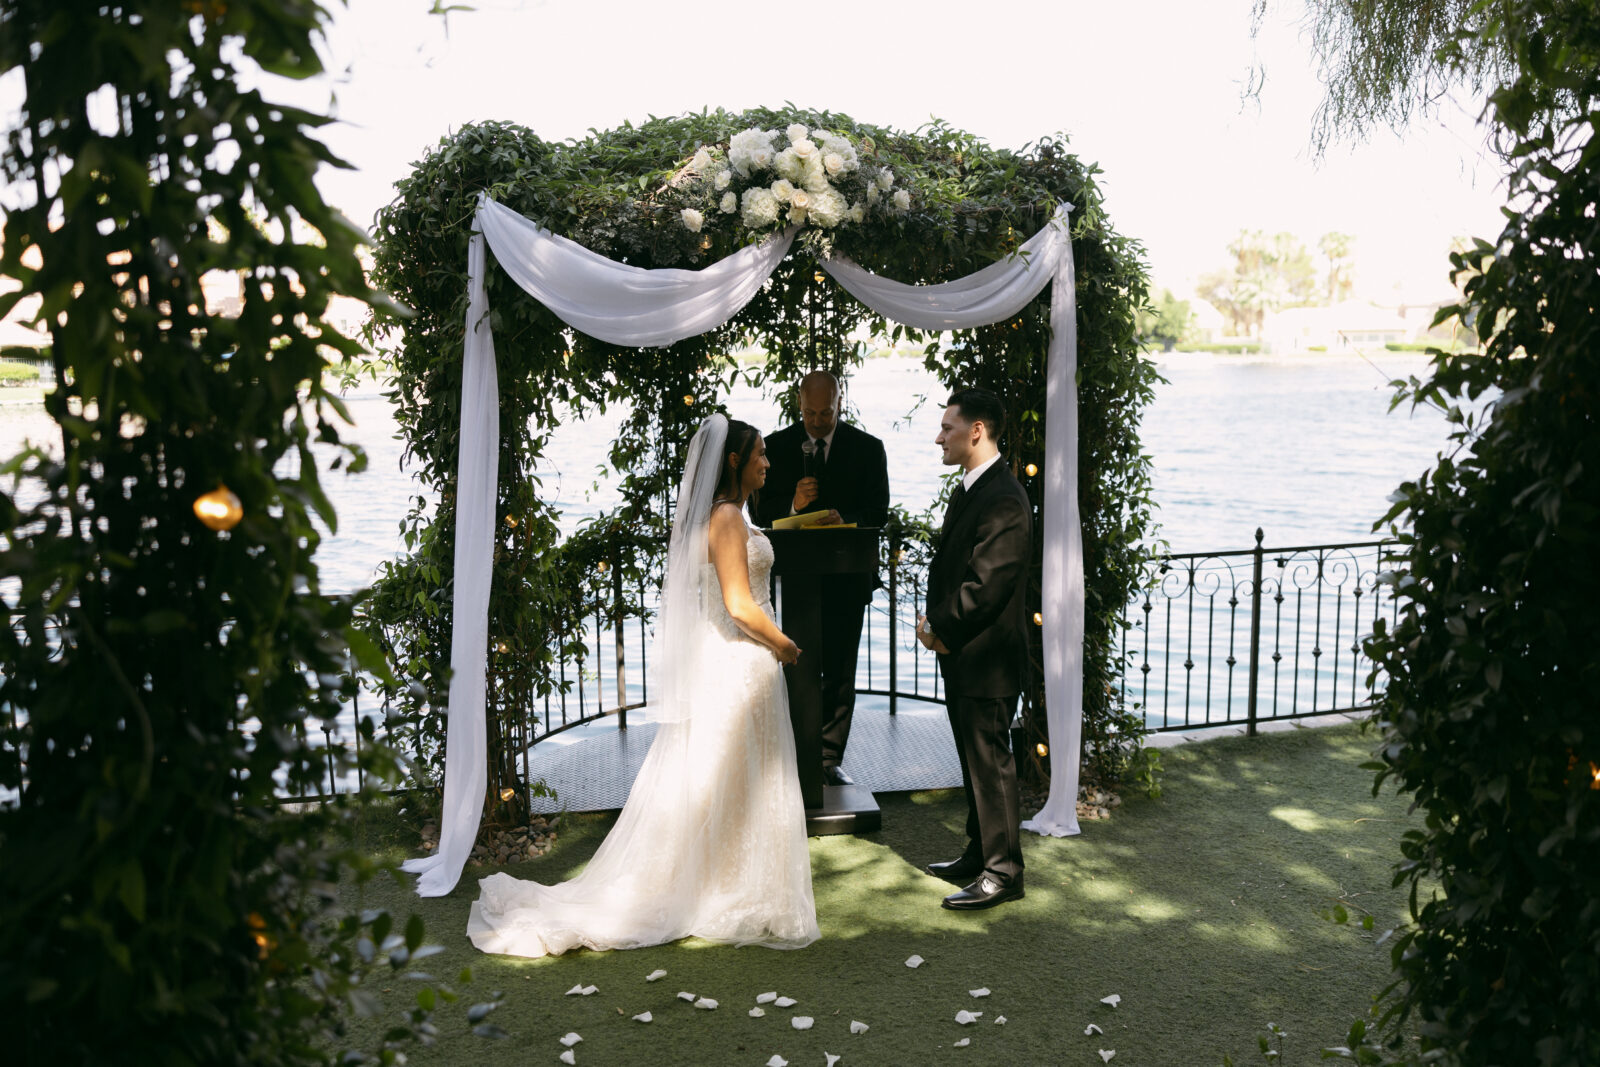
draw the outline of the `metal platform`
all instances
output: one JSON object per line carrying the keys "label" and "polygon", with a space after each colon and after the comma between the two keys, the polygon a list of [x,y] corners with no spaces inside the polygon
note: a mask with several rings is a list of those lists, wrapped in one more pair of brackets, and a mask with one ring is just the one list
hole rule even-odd
{"label": "metal platform", "polygon": [[[863,697],[858,703],[843,767],[859,787],[873,793],[961,787],[961,773],[953,739],[943,706],[901,700],[898,714],[889,716],[885,702]],[[534,780],[542,779],[556,791],[556,799],[535,798],[531,809],[537,813],[606,811],[621,809],[655,734],[656,724],[643,723],[619,731],[611,719],[572,731],[565,743],[542,742],[530,752],[529,773]]]}

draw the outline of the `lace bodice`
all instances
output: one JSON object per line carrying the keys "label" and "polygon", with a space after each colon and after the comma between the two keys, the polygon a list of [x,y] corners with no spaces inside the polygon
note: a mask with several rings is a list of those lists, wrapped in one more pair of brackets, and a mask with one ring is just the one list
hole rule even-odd
{"label": "lace bodice", "polygon": [[[775,617],[771,599],[770,575],[775,556],[771,542],[759,529],[751,527],[746,545],[748,576],[751,595],[755,602],[770,617]],[[705,577],[702,588],[707,601],[708,613],[719,632],[729,639],[747,638],[728,613],[714,564],[704,563]]]}

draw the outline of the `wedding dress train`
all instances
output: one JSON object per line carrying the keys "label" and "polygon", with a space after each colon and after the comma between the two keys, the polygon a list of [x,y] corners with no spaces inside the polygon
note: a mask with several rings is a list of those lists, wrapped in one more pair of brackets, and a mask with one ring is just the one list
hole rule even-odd
{"label": "wedding dress train", "polygon": [[[739,945],[800,948],[818,939],[803,808],[782,667],[768,648],[745,635],[726,612],[714,568],[705,562],[699,584],[706,620],[684,650],[693,684],[693,717],[661,724],[617,822],[585,869],[570,881],[548,886],[497,873],[480,881],[481,895],[471,908],[467,935],[484,952],[529,956],[555,955],[580,946],[601,950],[657,945],[690,936]],[[760,531],[750,530],[747,547],[750,588],[759,605],[771,617],[769,578],[774,550]]]}

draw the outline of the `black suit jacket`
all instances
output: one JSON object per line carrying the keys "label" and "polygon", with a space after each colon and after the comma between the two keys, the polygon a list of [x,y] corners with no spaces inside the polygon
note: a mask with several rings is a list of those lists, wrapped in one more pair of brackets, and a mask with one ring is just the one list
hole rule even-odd
{"label": "black suit jacket", "polygon": [[[875,437],[846,423],[838,423],[827,455],[825,470],[819,478],[820,497],[804,510],[811,511],[830,508],[838,511],[843,521],[865,527],[882,527],[887,519],[890,500],[886,455],[883,443]],[[765,438],[769,469],[766,482],[760,491],[755,521],[763,527],[770,527],[775,520],[790,515],[796,485],[804,475],[802,446],[808,437],[803,424],[793,424]]]}
{"label": "black suit jacket", "polygon": [[929,569],[926,613],[930,629],[951,652],[938,656],[947,691],[973,697],[1013,697],[1022,691],[1027,675],[1027,580],[1032,558],[1032,509],[1026,493],[1002,458],[985,471],[948,516]]}

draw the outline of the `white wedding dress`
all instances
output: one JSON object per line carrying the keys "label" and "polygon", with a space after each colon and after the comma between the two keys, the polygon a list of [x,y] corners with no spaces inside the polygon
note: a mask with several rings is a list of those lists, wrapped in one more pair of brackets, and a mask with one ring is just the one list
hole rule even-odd
{"label": "white wedding dress", "polygon": [[[499,873],[480,880],[481,895],[471,908],[467,935],[484,952],[534,957],[559,954],[581,946],[602,951],[656,945],[691,936],[738,945],[801,948],[818,938],[803,807],[782,667],[768,648],[745,635],[726,612],[714,567],[702,562],[699,587],[704,623],[682,652],[692,687],[692,717],[662,723],[617,822],[585,869],[574,879],[550,887]],[[758,604],[771,617],[769,577],[774,555],[769,540],[752,528],[747,543],[750,588]]]}

